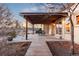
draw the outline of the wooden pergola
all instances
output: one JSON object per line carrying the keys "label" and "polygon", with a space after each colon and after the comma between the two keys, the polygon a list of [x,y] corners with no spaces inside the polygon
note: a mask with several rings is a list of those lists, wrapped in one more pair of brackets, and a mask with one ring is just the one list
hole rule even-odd
{"label": "wooden pergola", "polygon": [[[50,24],[55,22],[55,21],[60,19],[60,18],[68,16],[68,13],[66,12],[63,12],[59,13],[21,13],[21,14],[26,20],[26,40],[28,35],[27,33],[28,29],[28,20],[31,24],[35,25],[33,24]],[[32,27],[34,28],[34,26]],[[34,31],[34,29],[32,30]]]}

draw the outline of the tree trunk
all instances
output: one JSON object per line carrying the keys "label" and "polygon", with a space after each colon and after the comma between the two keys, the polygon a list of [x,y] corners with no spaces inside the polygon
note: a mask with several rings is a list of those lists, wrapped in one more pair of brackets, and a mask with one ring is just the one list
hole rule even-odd
{"label": "tree trunk", "polygon": [[70,17],[71,29],[71,34],[72,46],[71,47],[72,55],[74,55],[74,25],[72,19],[72,15],[71,13]]}

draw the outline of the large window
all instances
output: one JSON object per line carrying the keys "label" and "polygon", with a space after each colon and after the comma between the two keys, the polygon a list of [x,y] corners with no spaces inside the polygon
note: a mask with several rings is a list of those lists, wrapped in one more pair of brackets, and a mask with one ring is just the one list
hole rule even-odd
{"label": "large window", "polygon": [[66,32],[70,32],[70,23],[66,24],[65,25]]}
{"label": "large window", "polygon": [[76,17],[77,24],[79,24],[79,15],[77,16]]}

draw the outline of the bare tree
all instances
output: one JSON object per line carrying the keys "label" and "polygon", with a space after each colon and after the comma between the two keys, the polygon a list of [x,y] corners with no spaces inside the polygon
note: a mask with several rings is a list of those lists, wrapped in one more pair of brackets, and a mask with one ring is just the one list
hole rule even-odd
{"label": "bare tree", "polygon": [[2,25],[2,27],[6,27],[7,25],[11,25],[8,23],[11,23],[11,17],[12,15],[8,8],[4,5],[6,4],[0,4],[0,25]]}

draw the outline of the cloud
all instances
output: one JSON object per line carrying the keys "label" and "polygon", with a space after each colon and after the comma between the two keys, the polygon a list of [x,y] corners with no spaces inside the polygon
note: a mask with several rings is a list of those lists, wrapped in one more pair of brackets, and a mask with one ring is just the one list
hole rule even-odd
{"label": "cloud", "polygon": [[36,7],[31,8],[32,11],[38,11],[38,8]]}
{"label": "cloud", "polygon": [[26,8],[21,10],[21,12],[46,12],[47,10],[45,6],[38,6],[38,7]]}
{"label": "cloud", "polygon": [[21,12],[33,12],[31,10],[26,8],[26,9],[21,10]]}
{"label": "cloud", "polygon": [[37,7],[34,7],[30,8],[26,8],[21,11],[22,12],[37,12],[38,10],[38,8]]}

